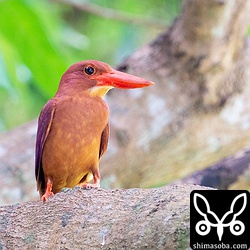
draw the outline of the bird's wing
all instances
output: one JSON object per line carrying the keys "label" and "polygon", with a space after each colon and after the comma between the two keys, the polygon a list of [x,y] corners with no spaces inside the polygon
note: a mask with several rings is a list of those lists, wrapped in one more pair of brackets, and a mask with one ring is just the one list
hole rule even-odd
{"label": "bird's wing", "polygon": [[55,101],[53,99],[49,101],[46,104],[40,114],[38,122],[38,127],[36,141],[35,163],[35,174],[37,182],[37,188],[39,191],[46,186],[45,182],[43,169],[42,164],[42,153],[45,142],[50,131],[52,122],[56,107],[55,105]]}
{"label": "bird's wing", "polygon": [[109,123],[108,123],[102,133],[101,138],[100,149],[99,154],[99,158],[101,158],[103,154],[104,154],[107,149],[109,136]]}

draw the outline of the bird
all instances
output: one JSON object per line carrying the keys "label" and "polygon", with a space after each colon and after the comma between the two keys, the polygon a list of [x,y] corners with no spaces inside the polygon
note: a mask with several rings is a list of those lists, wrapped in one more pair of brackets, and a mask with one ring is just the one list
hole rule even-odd
{"label": "bird", "polygon": [[95,60],[87,60],[78,62],[69,67],[67,71],[62,75],[57,92],[54,97],[47,102],[43,108],[39,116],[36,140],[35,161],[35,174],[38,190],[42,201],[47,201],[49,197],[61,191],[65,187],[70,188],[77,186],[88,189],[100,187],[100,180],[99,163],[101,158],[107,149],[109,137],[109,109],[103,98],[108,91],[113,88],[127,89],[147,87],[155,83],[114,69],[106,63]]}

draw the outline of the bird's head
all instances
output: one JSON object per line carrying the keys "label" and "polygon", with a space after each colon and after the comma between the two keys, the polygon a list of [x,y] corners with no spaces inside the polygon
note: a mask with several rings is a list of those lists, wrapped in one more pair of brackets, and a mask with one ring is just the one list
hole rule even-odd
{"label": "bird's head", "polygon": [[146,87],[155,84],[139,77],[118,71],[114,69],[106,63],[94,60],[86,60],[88,61],[83,61],[73,64],[65,73],[62,77],[60,83],[59,90],[68,90],[72,89],[82,90],[88,93],[92,96],[100,96],[102,97],[112,88],[129,89]]}

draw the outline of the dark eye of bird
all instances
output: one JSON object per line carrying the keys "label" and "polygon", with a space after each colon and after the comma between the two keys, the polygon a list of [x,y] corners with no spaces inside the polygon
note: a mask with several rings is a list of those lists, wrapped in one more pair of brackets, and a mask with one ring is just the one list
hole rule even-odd
{"label": "dark eye of bird", "polygon": [[91,75],[95,73],[95,69],[93,67],[89,66],[84,69],[84,70],[86,74]]}

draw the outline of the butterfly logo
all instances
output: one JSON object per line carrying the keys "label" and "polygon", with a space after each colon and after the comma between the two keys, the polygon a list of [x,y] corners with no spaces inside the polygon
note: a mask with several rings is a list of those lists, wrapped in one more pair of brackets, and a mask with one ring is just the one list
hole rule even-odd
{"label": "butterfly logo", "polygon": [[[225,227],[229,227],[231,233],[236,236],[243,234],[245,230],[245,226],[242,221],[236,219],[243,212],[246,207],[247,203],[247,194],[245,193],[240,194],[234,198],[231,204],[230,209],[223,215],[220,220],[217,215],[212,211],[211,212],[210,206],[206,198],[202,195],[198,193],[195,193],[193,198],[194,206],[196,210],[204,219],[203,219],[196,223],[195,229],[198,234],[202,236],[208,235],[212,227],[217,228],[217,234],[220,242],[221,242]],[[240,199],[243,199],[243,203],[242,207],[238,208],[240,204]],[[230,219],[231,218],[230,222],[225,223],[225,221]],[[200,208],[198,204],[199,199],[200,205]],[[238,204],[236,208],[236,203]]]}

